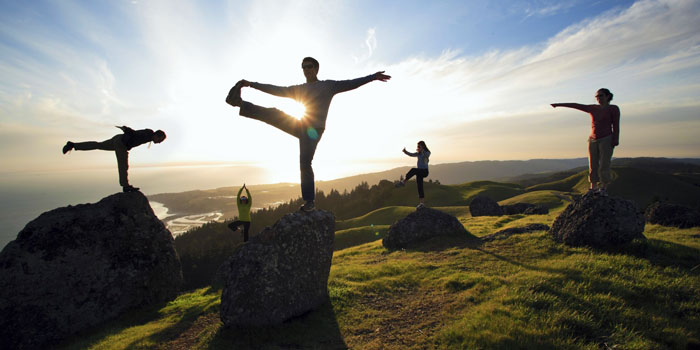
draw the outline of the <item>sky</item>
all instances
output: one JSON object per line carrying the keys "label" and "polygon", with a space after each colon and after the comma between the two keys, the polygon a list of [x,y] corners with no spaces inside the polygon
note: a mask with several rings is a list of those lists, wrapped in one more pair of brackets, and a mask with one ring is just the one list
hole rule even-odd
{"label": "sky", "polygon": [[[309,55],[320,61],[319,79],[355,79],[382,70],[393,77],[389,82],[375,82],[335,96],[314,161],[316,178],[322,180],[416,164],[400,151],[424,140],[432,152],[431,164],[467,161],[586,157],[590,118],[586,113],[549,106],[556,102],[594,103],[597,88],[610,88],[621,111],[621,139],[615,157],[700,157],[700,1],[671,0],[607,1],[576,0],[450,1],[304,1],[257,0],[253,1],[4,1],[0,1],[0,174],[58,173],[85,169],[116,169],[114,156],[101,151],[60,153],[66,141],[105,140],[120,132],[115,125],[164,130],[168,136],[164,143],[134,148],[130,155],[131,168],[146,167],[218,166],[225,164],[260,167],[278,175],[271,180],[298,181],[298,141],[264,123],[238,116],[238,109],[224,103],[229,88],[240,79],[283,86],[304,83],[300,60]],[[295,113],[295,102],[244,88],[243,100]]]}

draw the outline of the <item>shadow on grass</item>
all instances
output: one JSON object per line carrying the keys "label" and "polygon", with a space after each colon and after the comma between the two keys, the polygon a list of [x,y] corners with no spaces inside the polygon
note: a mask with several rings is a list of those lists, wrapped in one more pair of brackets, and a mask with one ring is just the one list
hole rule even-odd
{"label": "shadow on grass", "polygon": [[661,267],[677,267],[690,269],[700,264],[700,250],[695,248],[668,241],[656,239],[647,239],[645,240],[637,240],[622,246],[605,250],[605,252],[610,253],[625,254],[649,261],[653,265]]}
{"label": "shadow on grass", "polygon": [[337,319],[329,300],[318,309],[287,321],[278,326],[260,327],[244,327],[220,328],[209,343],[208,349],[216,350],[243,349],[314,349],[324,350],[348,349],[341,334]]}
{"label": "shadow on grass", "polygon": [[[404,248],[404,250],[416,252],[433,252],[442,251],[450,249],[462,249],[467,248],[472,249],[476,249],[484,243],[480,239],[470,234],[462,236],[437,236],[426,240],[413,243]],[[389,250],[390,253],[393,250]]]}

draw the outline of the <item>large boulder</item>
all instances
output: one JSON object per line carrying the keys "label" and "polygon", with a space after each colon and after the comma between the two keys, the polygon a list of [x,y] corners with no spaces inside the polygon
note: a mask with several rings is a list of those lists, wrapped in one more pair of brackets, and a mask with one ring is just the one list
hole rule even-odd
{"label": "large boulder", "polygon": [[170,299],[176,296],[182,281],[180,261],[174,248],[172,235],[154,214],[145,196],[139,192],[113,194],[96,203],[59,208],[42,214],[26,226],[0,253],[0,349],[40,349],[55,341],[118,316],[129,309]]}
{"label": "large boulder", "polygon": [[467,236],[471,236],[458,219],[453,216],[432,208],[425,207],[421,207],[404,218],[392,224],[382,241],[383,246],[390,250],[404,248],[414,243],[426,240],[433,237],[446,235]]}
{"label": "large boulder", "polygon": [[474,197],[469,205],[471,215],[474,217],[481,216],[499,216],[503,215],[503,209],[499,206],[497,202],[490,198],[482,195],[477,195],[479,196]]}
{"label": "large boulder", "polygon": [[221,299],[220,317],[226,327],[239,326],[265,326],[278,324],[317,308],[328,299],[327,286],[333,252],[335,219],[332,213],[320,210],[308,213],[298,212],[285,215],[271,227],[267,227],[259,234],[253,237],[232,254],[220,269],[224,287]]}
{"label": "large boulder", "polygon": [[646,209],[645,216],[648,222],[654,224],[658,224],[664,226],[669,226],[681,228],[700,227],[700,213],[699,213],[691,208],[677,204],[670,203],[654,202]]}
{"label": "large boulder", "polygon": [[550,232],[555,241],[564,243],[570,246],[588,246],[602,248],[610,247],[629,242],[636,238],[644,238],[643,234],[645,222],[644,218],[634,202],[619,197],[603,196],[592,194],[583,196],[575,200],[557,217],[552,225]]}

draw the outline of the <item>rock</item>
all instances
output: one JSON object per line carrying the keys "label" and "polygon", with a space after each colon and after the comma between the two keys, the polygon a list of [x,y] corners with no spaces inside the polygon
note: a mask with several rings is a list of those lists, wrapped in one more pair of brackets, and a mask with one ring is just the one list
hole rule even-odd
{"label": "rock", "polygon": [[535,205],[532,207],[530,207],[526,209],[523,213],[523,214],[528,215],[545,215],[549,213],[549,209],[545,206],[541,205]]}
{"label": "rock", "polygon": [[176,296],[182,281],[180,261],[174,248],[172,235],[154,214],[145,196],[139,192],[113,194],[96,203],[64,207],[46,212],[26,225],[15,240],[9,243],[0,254],[0,349],[39,349],[67,336],[114,318],[132,308],[168,300]]}
{"label": "rock", "polygon": [[470,212],[473,217],[482,216],[499,216],[503,215],[503,209],[499,206],[497,202],[486,196],[480,195],[474,197],[469,205],[470,209]]}
{"label": "rock", "polygon": [[487,242],[498,240],[505,239],[515,234],[519,234],[531,232],[536,231],[546,231],[550,230],[550,227],[544,224],[532,223],[534,224],[529,224],[523,227],[517,227],[505,229],[489,235],[483,236],[481,238],[482,241]]}
{"label": "rock", "polygon": [[646,210],[645,215],[646,219],[649,223],[680,228],[700,227],[700,213],[688,207],[676,204],[670,203],[654,202]]}
{"label": "rock", "polygon": [[524,214],[528,209],[533,208],[536,206],[534,204],[526,203],[516,203],[514,204],[501,206],[502,210],[505,215]]}
{"label": "rock", "polygon": [[231,258],[221,268],[224,286],[221,301],[220,317],[226,327],[239,326],[266,326],[278,324],[317,308],[328,299],[327,286],[333,252],[335,219],[332,213],[320,210],[307,213],[298,212],[285,215],[271,227],[267,227],[234,252]]}
{"label": "rock", "polygon": [[434,237],[447,235],[468,236],[472,236],[464,227],[457,218],[453,216],[432,208],[425,207],[421,207],[404,218],[392,224],[382,241],[383,246],[388,249],[397,249],[404,248],[411,244]]}
{"label": "rock", "polygon": [[556,242],[562,242],[570,246],[588,246],[602,248],[609,247],[629,242],[636,238],[643,238],[644,224],[644,218],[634,202],[616,197],[593,194],[583,196],[573,201],[554,221],[550,233]]}

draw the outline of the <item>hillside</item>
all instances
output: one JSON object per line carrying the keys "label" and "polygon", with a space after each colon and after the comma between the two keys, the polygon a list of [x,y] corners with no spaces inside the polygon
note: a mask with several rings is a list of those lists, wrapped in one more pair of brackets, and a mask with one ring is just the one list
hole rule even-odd
{"label": "hillside", "polygon": [[[223,329],[218,314],[220,289],[209,287],[186,293],[167,304],[133,312],[127,316],[67,342],[60,349],[288,349],[457,349],[461,348],[520,349],[686,349],[690,344],[700,345],[700,294],[700,274],[695,267],[700,264],[700,228],[682,230],[647,224],[645,232],[648,241],[637,241],[611,252],[584,248],[571,248],[553,242],[545,232],[517,235],[504,240],[481,244],[457,238],[433,239],[406,250],[391,252],[384,250],[379,240],[335,251],[329,282],[329,302],[320,309],[276,327],[247,329]],[[505,228],[536,222],[550,224],[563,207],[564,201],[549,215],[489,217],[472,218],[463,206],[452,210],[469,231],[480,236]],[[381,208],[360,217],[340,222],[349,227],[387,221],[412,209],[403,207]],[[531,197],[546,202],[561,194],[543,191]]]}

